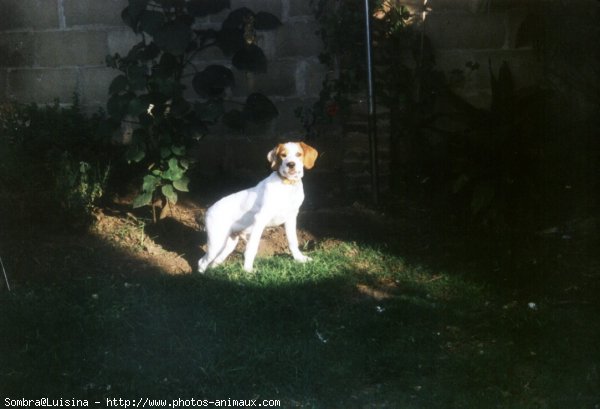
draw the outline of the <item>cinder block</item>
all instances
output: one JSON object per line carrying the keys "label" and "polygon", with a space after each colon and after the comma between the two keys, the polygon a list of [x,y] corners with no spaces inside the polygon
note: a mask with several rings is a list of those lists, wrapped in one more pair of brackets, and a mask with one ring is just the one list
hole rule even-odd
{"label": "cinder block", "polygon": [[0,54],[3,58],[0,58],[0,67],[21,67],[33,65],[34,61],[34,48],[33,35],[29,33],[5,33],[0,36]]}
{"label": "cinder block", "polygon": [[22,69],[10,71],[8,75],[8,94],[9,98],[23,102],[52,103],[56,98],[61,102],[71,102],[73,97],[73,93],[78,92],[78,70],[74,68],[72,69]]}
{"label": "cinder block", "polygon": [[59,32],[42,32],[36,34],[35,61],[38,66],[45,67],[74,66],[96,66],[105,64],[105,58],[108,53],[107,38],[106,32],[102,31],[63,31]]}
{"label": "cinder block", "polygon": [[57,0],[1,0],[0,5],[0,31],[7,30],[30,29],[50,29],[59,27],[58,7]]}
{"label": "cinder block", "polygon": [[[426,5],[434,12],[448,10],[460,10],[483,15],[489,11],[504,11],[514,7],[518,7],[534,3],[530,1],[516,0],[495,0],[491,1],[487,0],[429,0]],[[418,7],[423,4],[423,0],[411,0],[408,2]]]}
{"label": "cinder block", "polygon": [[[427,6],[432,12],[436,12],[450,10],[461,10],[465,11],[478,12],[481,6],[481,0],[430,0],[427,2]],[[414,7],[422,7],[422,0],[412,1]]]}
{"label": "cinder block", "polygon": [[142,40],[142,36],[134,33],[131,29],[128,28],[118,29],[107,31],[108,54],[113,55],[117,53],[122,56],[126,56],[134,45],[138,43]]}
{"label": "cinder block", "polygon": [[116,26],[124,26],[121,16],[121,12],[128,4],[128,0],[64,0],[64,12],[67,27],[91,25]]}
{"label": "cinder block", "polygon": [[256,13],[261,11],[270,13],[274,15],[280,19],[282,18],[282,0],[231,0],[231,10],[227,10],[226,17],[229,12],[237,9],[242,7],[246,7],[250,9]]}
{"label": "cinder block", "polygon": [[316,33],[318,29],[317,23],[313,21],[305,22],[289,22],[273,32],[275,52],[278,57],[308,57],[315,56],[321,53],[323,46],[322,42]]}
{"label": "cinder block", "polygon": [[505,42],[505,30],[504,15],[497,13],[491,13],[484,15],[477,15],[466,12],[450,12],[436,13],[432,12],[427,18],[424,24],[426,35],[430,38],[433,48],[437,50],[442,49],[494,49],[501,48]]}
{"label": "cinder block", "polygon": [[305,65],[305,68],[302,74],[298,73],[297,82],[302,83],[301,85],[297,85],[297,88],[303,92],[299,92],[300,96],[307,97],[318,97],[322,89],[323,84],[327,71],[327,67],[319,62],[318,58],[312,57],[303,61]]}
{"label": "cinder block", "polygon": [[316,101],[313,99],[287,98],[287,99],[275,101],[274,102],[279,112],[279,116],[274,120],[272,132],[274,137],[285,139],[294,140],[302,139],[306,133],[300,119],[296,114],[296,110],[300,107],[305,106],[310,106]]}
{"label": "cinder block", "polygon": [[[541,82],[543,75],[543,69],[542,62],[532,50],[525,49],[521,50],[489,50],[485,51],[467,50],[445,50],[437,53],[437,67],[445,73],[447,78],[462,78],[462,82],[460,81],[451,83],[455,92],[477,108],[488,109],[491,99],[491,85],[489,63],[491,62],[492,71],[496,77],[503,62],[507,61],[512,75],[515,87],[519,88],[531,86]],[[467,62],[479,64],[479,69],[471,70],[466,67]]]}
{"label": "cinder block", "polygon": [[80,95],[82,104],[89,106],[100,106],[104,107],[108,98],[108,89],[111,82],[120,72],[110,68],[89,68],[81,70],[81,79],[80,83],[81,95]]}
{"label": "cinder block", "polygon": [[271,96],[288,97],[296,94],[296,74],[297,60],[277,60],[273,61],[268,61],[267,73],[247,73],[233,69],[236,81],[236,85],[233,90],[233,96],[245,96],[253,92],[259,92]]}
{"label": "cinder block", "polygon": [[[462,72],[465,83],[453,85],[467,89],[490,89],[490,61],[492,70],[496,77],[503,62],[507,60],[516,87],[525,87],[539,83],[543,74],[542,69],[542,62],[536,55],[535,51],[527,49],[520,50],[488,50],[484,51],[470,50],[444,50],[437,53],[437,67],[446,73],[446,77],[451,77],[454,73]],[[477,64],[479,68],[475,70],[468,69],[466,65],[468,62]]]}
{"label": "cinder block", "polygon": [[313,2],[305,0],[289,0],[289,17],[308,16],[313,17],[314,15],[313,9],[311,5]]}

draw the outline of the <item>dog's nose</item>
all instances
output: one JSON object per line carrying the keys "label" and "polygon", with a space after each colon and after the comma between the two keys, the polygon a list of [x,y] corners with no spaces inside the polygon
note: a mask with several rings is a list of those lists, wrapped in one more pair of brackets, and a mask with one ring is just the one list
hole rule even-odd
{"label": "dog's nose", "polygon": [[286,165],[288,168],[293,169],[295,168],[295,162],[288,162]]}

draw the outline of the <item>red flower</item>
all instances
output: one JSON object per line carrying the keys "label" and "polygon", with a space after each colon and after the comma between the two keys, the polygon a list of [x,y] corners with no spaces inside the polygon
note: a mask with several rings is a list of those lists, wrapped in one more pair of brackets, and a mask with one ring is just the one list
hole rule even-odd
{"label": "red flower", "polygon": [[338,114],[339,110],[339,106],[336,102],[332,101],[327,104],[325,108],[325,111],[328,117],[334,117]]}

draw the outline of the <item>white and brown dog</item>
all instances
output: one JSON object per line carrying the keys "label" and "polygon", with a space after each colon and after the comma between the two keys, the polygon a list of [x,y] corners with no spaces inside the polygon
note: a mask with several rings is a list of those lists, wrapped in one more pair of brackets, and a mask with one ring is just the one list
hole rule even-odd
{"label": "white and brown dog", "polygon": [[269,176],[254,187],[224,197],[209,208],[205,216],[205,223],[207,234],[207,253],[198,261],[198,271],[202,272],[223,262],[230,253],[235,249],[240,237],[247,241],[244,256],[244,270],[251,272],[262,234],[265,228],[284,224],[290,251],[297,262],[305,262],[311,259],[299,251],[296,229],[296,221],[300,206],[304,199],[302,180],[304,169],[312,169],[319,153],[316,150],[303,142],[289,142],[284,144],[280,144],[268,153],[267,157],[273,171]]}

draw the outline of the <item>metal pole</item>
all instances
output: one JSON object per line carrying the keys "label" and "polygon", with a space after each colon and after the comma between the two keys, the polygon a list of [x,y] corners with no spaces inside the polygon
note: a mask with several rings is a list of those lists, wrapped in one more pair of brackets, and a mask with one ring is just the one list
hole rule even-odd
{"label": "metal pole", "polygon": [[377,140],[376,113],[373,68],[373,58],[371,32],[371,16],[369,4],[369,0],[364,0],[365,16],[366,47],[367,65],[368,99],[368,130],[370,159],[371,179],[372,199],[375,204],[379,204],[379,172],[378,163]]}
{"label": "metal pole", "polygon": [[4,276],[7,288],[10,293],[11,289],[9,283],[9,282],[6,271],[4,267],[4,265],[2,261],[2,259],[0,256],[0,265],[3,271]]}

